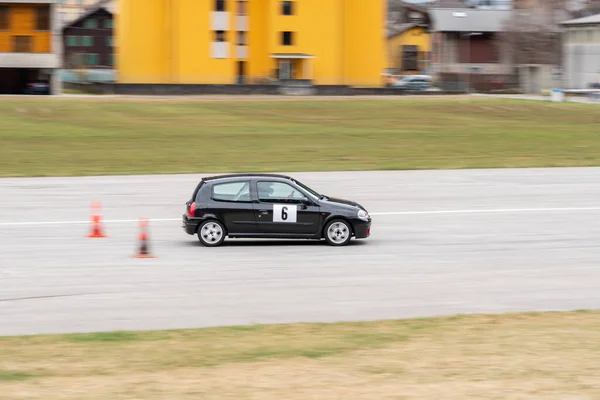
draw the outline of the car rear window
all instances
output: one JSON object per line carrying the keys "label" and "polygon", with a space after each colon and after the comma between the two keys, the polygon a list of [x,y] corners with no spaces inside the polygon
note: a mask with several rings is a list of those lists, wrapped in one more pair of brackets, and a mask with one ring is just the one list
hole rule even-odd
{"label": "car rear window", "polygon": [[237,181],[235,182],[231,182],[218,184],[214,184],[212,190],[212,199],[217,201],[240,202],[246,202],[251,201],[249,181]]}
{"label": "car rear window", "polygon": [[200,199],[198,199],[200,191],[200,190],[205,184],[205,182],[201,180],[195,189],[194,192],[192,196],[193,201],[197,201]]}

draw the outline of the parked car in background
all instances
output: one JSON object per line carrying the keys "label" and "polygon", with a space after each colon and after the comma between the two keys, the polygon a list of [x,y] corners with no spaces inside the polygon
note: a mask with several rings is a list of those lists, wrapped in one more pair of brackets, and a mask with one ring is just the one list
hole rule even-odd
{"label": "parked car in background", "polygon": [[38,80],[34,81],[28,82],[27,86],[25,90],[25,94],[36,95],[49,95],[50,93],[50,85],[48,81]]}
{"label": "parked car in background", "polygon": [[396,88],[408,90],[425,90],[429,89],[433,87],[432,77],[428,75],[407,75],[392,83],[391,87]]}

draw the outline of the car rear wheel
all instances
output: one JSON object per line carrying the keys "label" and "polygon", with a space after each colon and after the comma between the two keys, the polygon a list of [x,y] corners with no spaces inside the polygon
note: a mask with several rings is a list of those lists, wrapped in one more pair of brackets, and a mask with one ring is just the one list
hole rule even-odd
{"label": "car rear wheel", "polygon": [[328,244],[334,246],[342,246],[346,245],[351,241],[352,235],[352,230],[348,222],[341,220],[333,220],[326,225],[325,232],[325,238]]}
{"label": "car rear wheel", "polygon": [[201,223],[198,229],[198,237],[201,244],[208,247],[215,247],[221,245],[225,239],[225,227],[219,221],[213,220],[209,220]]}

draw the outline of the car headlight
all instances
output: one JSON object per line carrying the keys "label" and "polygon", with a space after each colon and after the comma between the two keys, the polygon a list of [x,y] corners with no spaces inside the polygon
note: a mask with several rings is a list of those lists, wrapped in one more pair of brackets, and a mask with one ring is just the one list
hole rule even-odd
{"label": "car headlight", "polygon": [[363,220],[368,220],[369,216],[368,212],[365,210],[360,209],[357,214],[358,218],[359,218]]}

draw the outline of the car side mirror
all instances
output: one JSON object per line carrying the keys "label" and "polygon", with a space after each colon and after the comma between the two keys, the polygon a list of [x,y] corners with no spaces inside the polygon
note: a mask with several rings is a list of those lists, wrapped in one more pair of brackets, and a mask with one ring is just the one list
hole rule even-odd
{"label": "car side mirror", "polygon": [[300,204],[304,207],[306,207],[312,205],[312,203],[308,198],[304,197],[300,200]]}

